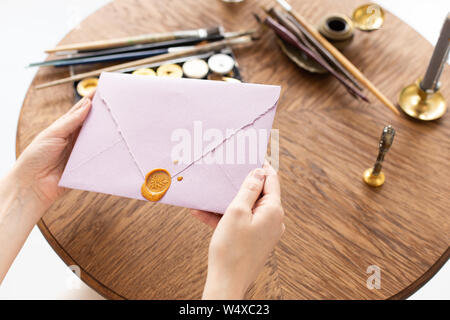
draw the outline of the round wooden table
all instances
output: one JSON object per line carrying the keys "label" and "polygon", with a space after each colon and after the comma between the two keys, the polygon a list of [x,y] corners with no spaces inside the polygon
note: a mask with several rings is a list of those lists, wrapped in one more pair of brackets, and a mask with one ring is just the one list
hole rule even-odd
{"label": "round wooden table", "polygon": [[[234,50],[244,78],[248,82],[282,85],[283,90],[274,125],[280,132],[280,173],[287,229],[259,277],[247,294],[248,299],[365,299],[406,298],[426,282],[449,258],[450,229],[449,225],[450,193],[449,165],[450,153],[450,115],[429,123],[414,121],[404,115],[396,116],[370,95],[371,104],[356,101],[330,76],[312,75],[297,68],[278,48],[273,34],[269,31],[252,47]],[[105,297],[115,299],[183,299],[200,298],[206,274],[208,244],[213,231],[192,217],[187,209],[87,192],[71,191],[50,208],[38,225],[53,248],[68,265],[78,265],[81,269],[81,279]],[[247,0],[242,5],[228,5],[218,0],[192,0],[150,1],[122,0],[107,5],[90,16],[62,40],[60,44],[222,24],[228,32],[256,26],[251,12],[261,13],[260,5],[271,6],[275,1]],[[400,90],[423,74],[432,52],[432,46],[412,29],[390,13],[386,13],[386,22],[381,30],[370,33],[358,32],[345,54],[386,96],[395,101]],[[21,111],[17,134],[17,156],[21,153],[35,135],[66,111],[73,103],[73,86],[69,84],[39,90],[33,89],[36,84],[68,76],[68,69],[41,68],[29,89]],[[363,171],[374,163],[382,127],[391,123],[398,132],[385,164],[386,184],[378,189],[372,189],[362,182]],[[312,23],[317,23],[324,14],[334,12],[351,13],[362,1],[291,0],[292,6]],[[370,290],[366,284],[368,278],[367,267],[377,265],[381,271],[381,288]],[[444,96],[449,97],[450,73],[446,65],[442,78]]]}

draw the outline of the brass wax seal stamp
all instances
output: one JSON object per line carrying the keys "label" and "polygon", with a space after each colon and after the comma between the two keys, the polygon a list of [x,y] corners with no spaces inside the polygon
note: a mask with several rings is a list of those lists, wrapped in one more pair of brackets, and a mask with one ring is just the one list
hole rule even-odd
{"label": "brass wax seal stamp", "polygon": [[154,169],[147,174],[144,182],[141,188],[141,192],[142,196],[148,200],[153,202],[158,201],[163,197],[169,188],[171,184],[171,175],[167,170],[163,169]]}
{"label": "brass wax seal stamp", "polygon": [[393,127],[389,125],[389,126],[384,127],[383,132],[380,139],[379,146],[379,150],[377,158],[374,166],[364,171],[363,177],[363,181],[367,184],[372,187],[378,187],[384,184],[385,180],[385,176],[382,171],[382,165],[385,156],[392,144],[395,136],[395,131]]}

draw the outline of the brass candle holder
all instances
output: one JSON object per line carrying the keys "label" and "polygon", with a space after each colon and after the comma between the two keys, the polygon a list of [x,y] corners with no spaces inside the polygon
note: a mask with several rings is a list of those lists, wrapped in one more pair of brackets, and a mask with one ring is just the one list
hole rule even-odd
{"label": "brass candle holder", "polygon": [[450,15],[448,15],[445,21],[431,59],[426,72],[424,78],[418,80],[414,83],[407,86],[400,92],[398,103],[401,109],[409,116],[413,118],[425,121],[435,120],[443,116],[447,109],[446,101],[439,90],[440,86],[439,80],[445,64],[448,58],[449,50],[450,24]]}
{"label": "brass candle holder", "polygon": [[447,109],[446,102],[438,88],[428,90],[424,90],[421,85],[422,81],[419,78],[416,82],[404,88],[400,93],[398,102],[401,109],[409,116],[418,120],[429,121],[437,119],[443,116]]}

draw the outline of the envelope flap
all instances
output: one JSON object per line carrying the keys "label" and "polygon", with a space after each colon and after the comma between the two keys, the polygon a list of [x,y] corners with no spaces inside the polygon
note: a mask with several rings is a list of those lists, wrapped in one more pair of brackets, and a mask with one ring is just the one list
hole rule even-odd
{"label": "envelope flap", "polygon": [[139,76],[116,73],[103,73],[100,78],[97,93],[108,108],[117,125],[117,129],[129,148],[130,155],[136,162],[142,172],[146,173],[155,168],[165,168],[175,174],[184,170],[194,162],[198,160],[194,153],[191,163],[184,163],[180,165],[173,164],[171,154],[177,135],[185,133],[189,135],[194,148],[198,133],[195,127],[200,121],[202,132],[211,129],[217,129],[224,133],[224,138],[216,144],[209,145],[196,154],[202,157],[223,143],[231,136],[251,125],[260,118],[275,108],[280,94],[280,87],[276,86],[187,79],[180,79]]}

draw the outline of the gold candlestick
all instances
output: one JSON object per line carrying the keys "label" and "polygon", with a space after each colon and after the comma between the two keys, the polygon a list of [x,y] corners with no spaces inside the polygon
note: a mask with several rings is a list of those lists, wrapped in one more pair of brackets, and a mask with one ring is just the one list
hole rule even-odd
{"label": "gold candlestick", "polygon": [[382,165],[385,156],[392,144],[395,136],[395,131],[393,127],[389,125],[389,126],[384,127],[383,132],[380,139],[379,146],[379,152],[374,166],[365,170],[363,176],[363,181],[367,184],[372,187],[378,187],[384,184],[385,180],[385,176],[382,171]]}

